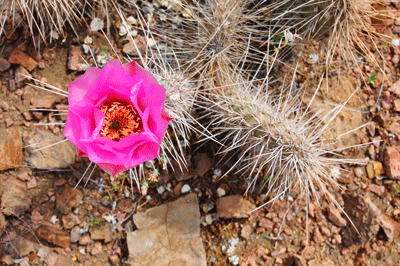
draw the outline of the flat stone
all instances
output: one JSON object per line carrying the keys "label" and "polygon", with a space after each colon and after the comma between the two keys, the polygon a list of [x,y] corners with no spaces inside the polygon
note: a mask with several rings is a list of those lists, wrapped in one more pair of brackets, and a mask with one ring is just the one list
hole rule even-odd
{"label": "flat stone", "polygon": [[368,163],[366,167],[367,174],[370,179],[371,179],[384,174],[385,173],[384,168],[382,163],[378,161],[373,161],[369,163]]}
{"label": "flat stone", "polygon": [[378,196],[382,196],[384,194],[385,190],[385,186],[381,185],[371,184],[369,186],[370,191],[371,191],[378,195]]}
{"label": "flat stone", "polygon": [[69,70],[78,71],[84,71],[83,67],[82,69],[82,64],[85,62],[82,60],[83,52],[80,46],[72,45],[70,47],[69,53],[68,64],[68,68]]}
{"label": "flat stone", "polygon": [[9,249],[10,253],[13,258],[20,258],[28,255],[32,252],[36,252],[35,244],[24,237],[18,236],[17,237],[17,238],[12,241]]}
{"label": "flat stone", "polygon": [[400,223],[397,222],[385,214],[382,213],[380,217],[380,224],[384,231],[387,237],[389,242],[392,242],[399,237],[400,231]]}
{"label": "flat stone", "polygon": [[1,205],[3,208],[2,212],[8,216],[12,215],[21,216],[29,209],[31,202],[30,197],[27,197],[27,190],[25,182],[22,182],[18,180],[10,177],[7,181],[7,189],[4,189],[3,193],[1,197]]}
{"label": "flat stone", "polygon": [[64,214],[68,214],[70,212],[72,207],[76,207],[79,205],[83,198],[83,192],[79,189],[75,189],[68,185],[64,187],[56,194],[56,206],[59,211]]}
{"label": "flat stone", "polygon": [[4,263],[4,265],[14,265],[14,263],[12,259],[12,256],[10,255],[3,255],[0,260],[0,262]]}
{"label": "flat stone", "polygon": [[400,95],[400,79],[394,83],[393,84],[389,90],[390,91],[397,95]]}
{"label": "flat stone", "polygon": [[29,157],[26,158],[26,161],[29,162],[32,167],[39,168],[53,169],[64,168],[69,166],[75,162],[77,155],[76,149],[74,145],[68,141],[63,142],[37,151],[34,149],[40,148],[51,145],[62,140],[62,137],[57,139],[58,136],[48,131],[42,130],[38,130],[36,134],[27,141],[26,145],[30,145],[42,142],[45,140],[51,140],[41,145],[35,145],[26,147]]}
{"label": "flat stone", "polygon": [[38,63],[37,61],[36,61],[31,57],[26,54],[20,50],[19,49],[15,49],[11,55],[8,60],[9,63],[14,64],[18,64],[24,67],[30,72],[31,72],[37,67]]}
{"label": "flat stone", "polygon": [[22,66],[19,66],[15,71],[15,81],[17,88],[19,88],[26,84],[26,83],[30,81],[32,76],[30,74],[27,69]]}
{"label": "flat stone", "polygon": [[384,152],[384,158],[385,170],[388,177],[392,179],[400,180],[400,155],[398,147],[392,146],[390,147],[386,147],[385,151]]}
{"label": "flat stone", "polygon": [[80,245],[85,246],[91,244],[93,242],[89,235],[85,234],[87,235],[84,235],[80,238],[79,243]]}
{"label": "flat stone", "polygon": [[30,103],[31,104],[30,108],[35,109],[43,108],[48,109],[49,109],[53,108],[55,104],[61,102],[64,98],[63,96],[55,94],[42,94],[31,98]]}
{"label": "flat stone", "polygon": [[22,151],[23,147],[19,127],[14,126],[4,130],[0,130],[0,171],[8,169],[17,168],[22,166],[22,155],[23,155]]}
{"label": "flat stone", "polygon": [[38,237],[43,240],[54,245],[65,248],[69,246],[70,246],[71,242],[70,241],[70,235],[65,231],[59,228],[52,226],[53,225],[41,224],[35,231]]}
{"label": "flat stone", "polygon": [[247,240],[248,240],[252,232],[252,230],[251,226],[247,224],[247,225],[244,226],[241,230],[241,237],[242,237]]}
{"label": "flat stone", "polygon": [[200,234],[200,213],[196,194],[192,193],[175,201],[164,204],[147,210],[146,212],[135,214],[133,218],[135,225],[139,229],[133,232],[127,233],[127,242],[129,253],[129,258],[128,263],[135,266],[152,265],[166,266],[169,265],[207,265],[206,260],[205,253]]}
{"label": "flat stone", "polygon": [[102,224],[92,227],[90,227],[89,232],[90,232],[90,236],[92,240],[102,240],[106,243],[108,243],[112,241],[112,236],[113,236],[111,224]]}
{"label": "flat stone", "polygon": [[9,69],[11,65],[6,59],[2,58],[0,58],[0,72],[3,72]]}
{"label": "flat stone", "polygon": [[347,223],[345,219],[341,216],[341,212],[331,203],[328,208],[328,217],[336,226],[343,227],[347,225]]}
{"label": "flat stone", "polygon": [[251,203],[240,195],[230,195],[232,196],[221,197],[223,198],[218,198],[216,202],[217,214],[219,218],[248,218],[251,211],[252,211],[257,207]]}

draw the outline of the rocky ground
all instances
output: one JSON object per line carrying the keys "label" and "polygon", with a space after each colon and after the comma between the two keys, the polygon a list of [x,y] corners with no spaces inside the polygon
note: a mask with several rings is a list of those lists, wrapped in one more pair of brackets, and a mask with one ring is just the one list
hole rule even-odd
{"label": "rocky ground", "polygon": [[[344,150],[343,155],[349,158],[365,159],[365,165],[343,165],[338,181],[343,190],[331,191],[348,216],[322,196],[307,205],[304,198],[298,199],[298,191],[254,211],[258,206],[272,198],[256,193],[244,196],[246,188],[243,177],[234,175],[219,179],[230,165],[218,164],[220,158],[214,155],[216,147],[212,144],[188,150],[189,168],[184,172],[173,172],[156,168],[150,163],[145,164],[145,176],[154,176],[159,181],[150,183],[146,195],[122,173],[113,180],[98,169],[94,169],[89,180],[88,175],[75,187],[89,163],[85,158],[77,158],[74,147],[66,141],[42,150],[33,150],[62,140],[62,125],[34,125],[38,123],[57,123],[64,119],[67,106],[67,98],[38,89],[26,84],[44,82],[65,90],[69,84],[82,73],[83,58],[92,64],[94,59],[82,49],[83,44],[89,45],[96,54],[98,61],[109,59],[115,55],[103,34],[79,27],[80,36],[57,41],[39,53],[31,45],[28,37],[18,32],[1,36],[0,71],[0,194],[1,199],[0,226],[0,263],[8,265],[246,265],[400,265],[400,145],[400,52],[396,45],[385,43],[370,47],[382,69],[363,59],[356,65],[345,65],[339,56],[334,62],[329,77],[325,79],[313,105],[317,107],[335,105],[348,99],[355,89],[360,88],[338,118],[331,137],[368,123],[365,129],[346,135],[343,141],[346,146],[363,143],[367,145]],[[294,53],[298,56],[299,83],[307,81],[307,93],[312,96],[325,68],[323,53],[324,41],[313,41],[308,45],[295,48]],[[137,56],[133,43],[117,37],[118,29],[111,41],[118,55]],[[383,28],[384,33],[397,41],[400,37],[400,23],[387,21]],[[134,39],[139,49],[148,42],[139,32]],[[311,60],[309,55],[319,55],[318,60]],[[306,105],[310,98],[303,99]]]}

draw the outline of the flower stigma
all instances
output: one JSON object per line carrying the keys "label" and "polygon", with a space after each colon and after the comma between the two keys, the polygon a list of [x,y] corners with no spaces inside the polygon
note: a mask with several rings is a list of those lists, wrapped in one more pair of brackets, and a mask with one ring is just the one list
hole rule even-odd
{"label": "flower stigma", "polygon": [[132,105],[121,101],[110,101],[102,104],[99,108],[105,115],[105,119],[103,127],[100,132],[101,137],[106,137],[118,142],[119,140],[132,134],[139,133],[143,130],[142,120],[137,111]]}

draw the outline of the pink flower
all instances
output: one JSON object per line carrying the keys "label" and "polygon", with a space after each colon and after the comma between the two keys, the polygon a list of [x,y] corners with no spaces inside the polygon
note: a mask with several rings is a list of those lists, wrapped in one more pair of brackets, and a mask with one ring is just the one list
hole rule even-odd
{"label": "pink flower", "polygon": [[69,94],[68,98],[69,104],[67,119],[64,130],[64,136],[79,149],[79,155],[87,155],[92,162],[96,163],[106,172],[113,176],[120,172],[134,167],[148,160],[156,158],[168,124],[171,119],[164,110],[164,104],[166,92],[165,88],[158,84],[156,78],[133,62],[121,65],[118,60],[111,60],[103,69],[89,67],[84,74],[69,85]]}

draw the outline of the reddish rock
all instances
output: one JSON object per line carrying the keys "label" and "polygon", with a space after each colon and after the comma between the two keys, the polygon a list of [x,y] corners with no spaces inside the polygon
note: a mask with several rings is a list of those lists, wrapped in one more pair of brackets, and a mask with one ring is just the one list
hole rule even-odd
{"label": "reddish rock", "polygon": [[315,228],[314,232],[313,239],[316,244],[321,244],[325,242],[325,238],[322,235],[319,229],[320,228]]}
{"label": "reddish rock", "polygon": [[72,207],[75,207],[79,205],[83,198],[83,193],[82,191],[78,189],[74,189],[74,188],[68,185],[67,185],[59,191],[56,196],[56,204],[57,208],[60,212],[64,214],[68,214],[70,212]]}
{"label": "reddish rock", "polygon": [[42,95],[38,95],[37,97],[32,97],[30,101],[31,105],[32,106],[30,108],[34,109],[38,109],[42,108],[49,109],[53,108],[54,105],[64,99],[64,97],[59,95],[53,94],[46,94]]}
{"label": "reddish rock", "polygon": [[9,69],[11,65],[6,59],[2,58],[0,58],[0,72],[3,72]]}
{"label": "reddish rock", "polygon": [[252,230],[251,226],[247,224],[247,225],[244,226],[241,230],[241,237],[242,237],[247,240],[248,240],[252,232]]}
{"label": "reddish rock", "polygon": [[38,63],[37,61],[36,61],[31,57],[26,54],[20,50],[19,49],[15,49],[11,55],[8,60],[9,63],[14,64],[18,64],[24,67],[30,72],[31,72],[37,67]]}
{"label": "reddish rock", "polygon": [[22,163],[22,142],[20,134],[20,131],[18,127],[12,127],[5,130],[0,130],[0,171],[8,169],[13,168],[21,167]]}
{"label": "reddish rock", "polygon": [[12,259],[12,256],[10,255],[3,255],[0,260],[0,262],[4,263],[4,265],[14,265],[14,263]]}
{"label": "reddish rock", "polygon": [[49,225],[45,224],[41,224],[35,231],[38,237],[54,245],[65,248],[69,246],[71,244],[70,242],[70,238],[69,234],[65,231],[56,227]]}
{"label": "reddish rock", "polygon": [[99,242],[95,242],[94,247],[91,251],[91,255],[95,256],[101,254],[102,252],[102,244]]}
{"label": "reddish rock", "polygon": [[82,64],[85,62],[82,60],[83,52],[80,46],[72,45],[71,44],[69,52],[68,65],[68,69],[70,70],[79,71],[83,71]]}
{"label": "reddish rock", "polygon": [[93,242],[89,235],[85,234],[87,235],[84,235],[80,238],[79,243],[80,245],[85,246],[92,243]]}
{"label": "reddish rock", "polygon": [[307,261],[312,259],[314,255],[315,251],[315,247],[311,246],[307,246],[302,250],[301,254],[302,258],[303,256]]}
{"label": "reddish rock", "polygon": [[396,112],[400,112],[400,101],[399,99],[395,99],[397,100],[394,100],[393,105],[393,110]]}
{"label": "reddish rock", "polygon": [[75,243],[79,241],[80,240],[82,236],[80,232],[80,227],[78,226],[74,226],[76,227],[73,227],[70,233],[70,239],[71,243]]}
{"label": "reddish rock", "polygon": [[400,155],[399,151],[397,147],[392,146],[386,148],[384,154],[384,161],[386,173],[387,174],[389,178],[393,179],[400,180]]}
{"label": "reddish rock", "polygon": [[397,95],[400,95],[400,80],[399,80],[394,83],[393,84],[391,88],[389,88],[390,91]]}
{"label": "reddish rock", "polygon": [[220,198],[218,198],[216,202],[217,214],[219,218],[248,218],[251,211],[252,211],[257,207],[251,203],[240,195],[231,195],[233,196],[228,196]]}
{"label": "reddish rock", "polygon": [[22,216],[25,212],[30,207],[31,201],[30,197],[27,197],[27,189],[25,183],[13,178],[9,178],[7,181],[7,189],[4,190],[1,199],[1,205],[3,209],[2,212],[6,215],[10,216],[11,215]]}
{"label": "reddish rock", "polygon": [[343,227],[347,225],[347,223],[345,219],[341,216],[341,211],[338,210],[333,204],[334,203],[330,203],[328,209],[328,217],[336,226]]}
{"label": "reddish rock", "polygon": [[382,196],[384,194],[385,190],[385,186],[381,185],[370,184],[369,187],[370,191],[371,191],[378,195],[378,196]]}
{"label": "reddish rock", "polygon": [[375,122],[369,122],[368,124],[367,122],[366,128],[371,137],[374,137],[375,136],[375,132],[376,128]]}
{"label": "reddish rock", "polygon": [[392,219],[388,216],[384,214],[383,213],[380,217],[380,224],[384,231],[387,237],[389,242],[393,242],[395,239],[399,237],[400,229],[400,223],[397,222]]}

